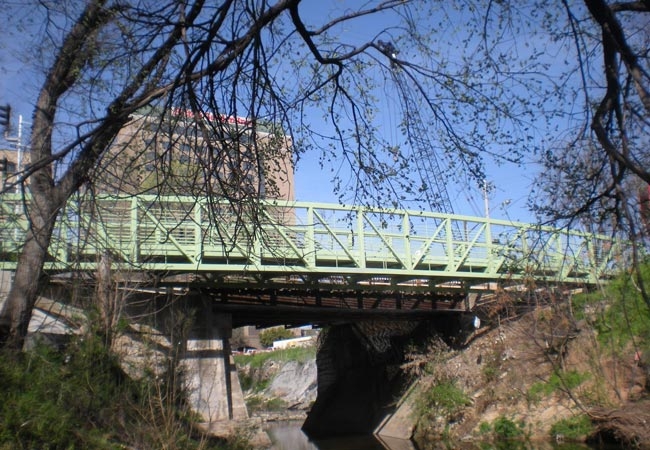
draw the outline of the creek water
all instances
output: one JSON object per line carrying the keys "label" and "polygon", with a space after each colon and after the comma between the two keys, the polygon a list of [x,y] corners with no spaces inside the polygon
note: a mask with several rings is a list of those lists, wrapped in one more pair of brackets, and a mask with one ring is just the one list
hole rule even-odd
{"label": "creek water", "polygon": [[335,437],[335,438],[319,440],[310,440],[301,430],[302,422],[280,422],[269,425],[266,430],[273,443],[271,450],[418,450],[411,441],[401,440],[390,440],[391,442],[385,440],[381,440],[371,435]]}
{"label": "creek water", "polygon": [[[438,442],[424,447],[418,447],[411,441],[396,439],[380,439],[373,436],[349,436],[320,440],[310,440],[301,430],[302,422],[278,422],[269,425],[265,428],[273,444],[270,450],[422,450],[448,448],[472,450],[591,450],[603,447],[590,447],[584,444],[545,442],[537,442],[533,443],[525,442],[479,443],[467,443],[456,446],[448,447]],[[606,447],[611,450],[615,447]]]}

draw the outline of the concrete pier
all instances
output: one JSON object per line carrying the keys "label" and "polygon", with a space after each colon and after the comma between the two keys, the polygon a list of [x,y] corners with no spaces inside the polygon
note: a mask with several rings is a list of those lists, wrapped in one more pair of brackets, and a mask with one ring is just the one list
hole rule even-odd
{"label": "concrete pier", "polygon": [[248,419],[248,415],[234,362],[231,355],[229,340],[232,332],[230,315],[225,314],[215,315],[202,312],[195,327],[187,341],[186,349],[180,363],[184,374],[185,384],[193,410],[201,416],[205,422],[211,422]]}

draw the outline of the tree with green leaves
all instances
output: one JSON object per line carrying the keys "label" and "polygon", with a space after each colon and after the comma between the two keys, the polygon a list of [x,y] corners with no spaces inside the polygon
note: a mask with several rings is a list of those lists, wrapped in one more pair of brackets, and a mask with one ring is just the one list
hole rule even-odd
{"label": "tree with green leaves", "polygon": [[[202,172],[192,193],[226,199],[236,215],[261,199],[262,189],[232,193],[221,168],[234,136],[225,137],[225,122],[209,118],[246,118],[234,138],[237,146],[246,133],[255,136],[262,122],[292,138],[292,159],[316,157],[332,172],[332,180],[341,201],[399,206],[414,203],[441,210],[448,203],[444,191],[453,179],[469,186],[485,182],[485,158],[518,163],[526,155],[550,155],[549,161],[557,162],[563,150],[550,147],[572,124],[583,123],[582,134],[593,146],[595,165],[583,169],[596,172],[590,197],[570,217],[624,192],[631,177],[650,182],[642,150],[647,140],[647,15],[649,7],[646,1],[608,3],[604,0],[511,3],[479,0],[471,2],[435,2],[416,0],[381,0],[330,8],[296,0],[243,0],[166,2],[115,0],[71,0],[64,2],[42,1],[12,9],[17,27],[6,32],[15,39],[35,34],[33,50],[42,66],[30,134],[31,163],[15,180],[26,193],[24,208],[30,221],[11,290],[0,316],[4,341],[21,344],[39,290],[47,280],[43,266],[56,222],[70,196],[81,191],[92,192],[102,169],[108,167],[120,132],[144,111],[149,111],[147,125],[155,134],[178,121],[172,111],[188,111],[193,119],[191,134],[205,142],[190,149]],[[169,179],[178,166],[173,145],[158,166],[161,180]],[[274,160],[254,140],[248,144],[256,160]]]}

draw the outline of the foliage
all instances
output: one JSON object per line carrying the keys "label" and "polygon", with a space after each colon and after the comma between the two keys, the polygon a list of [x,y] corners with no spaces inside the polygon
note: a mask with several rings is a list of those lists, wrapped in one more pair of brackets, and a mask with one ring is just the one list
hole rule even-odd
{"label": "foliage", "polygon": [[246,405],[249,412],[250,413],[260,412],[264,411],[271,412],[286,411],[287,407],[287,402],[280,398],[275,398],[267,399],[260,395],[251,395],[246,398]]}
{"label": "foliage", "polygon": [[504,416],[501,416],[495,420],[492,425],[493,432],[496,438],[503,439],[511,439],[523,437],[525,434],[525,423],[522,421],[516,422]]}
{"label": "foliage", "polygon": [[[479,426],[479,433],[484,437],[489,437],[496,440],[505,441],[524,438],[526,437],[525,424],[523,420],[516,422],[509,418],[504,416],[500,416],[491,423],[485,422],[481,422]],[[496,449],[505,448],[518,448],[518,446],[513,443],[508,442],[506,446],[501,446],[502,442],[496,441]],[[492,443],[485,443],[485,445],[481,445],[481,449],[491,449],[495,448]]]}
{"label": "foliage", "polygon": [[[604,293],[600,292],[580,295],[576,296],[572,301],[576,316],[590,321],[598,333],[598,341],[615,354],[620,354],[632,340],[640,351],[650,352],[650,310],[646,306],[639,289],[639,280],[635,280],[635,273],[625,273],[621,274],[606,287]],[[650,280],[650,263],[646,262],[638,268],[641,278],[640,283],[646,285]]]}
{"label": "foliage", "polygon": [[440,416],[444,418],[448,421],[455,421],[463,408],[471,404],[469,396],[451,380],[447,380],[435,384],[425,391],[422,394],[416,401],[416,413],[421,417],[436,417]]}
{"label": "foliage", "polygon": [[131,380],[124,375],[113,356],[104,347],[101,339],[91,336],[75,339],[60,352],[42,344],[25,353],[18,353],[8,350],[0,351],[0,448],[25,448],[62,449],[85,448],[115,450],[130,446],[142,448],[193,449],[212,449],[221,448],[218,443],[192,438],[188,421],[192,419],[180,402],[169,403],[170,391],[165,388],[167,377],[160,380],[148,378],[138,381]]}
{"label": "foliage", "polygon": [[249,355],[241,354],[233,356],[237,367],[248,366],[252,368],[259,368],[263,366],[265,362],[269,360],[286,361],[292,361],[305,362],[315,358],[316,352],[316,346],[308,346],[304,347],[297,347],[278,350],[267,352],[259,352]]}
{"label": "foliage", "polygon": [[550,432],[551,438],[555,438],[559,436],[566,440],[573,440],[575,441],[584,439],[584,437],[589,435],[594,429],[594,427],[589,417],[583,413],[569,418],[560,420],[551,426]]}
{"label": "foliage", "polygon": [[291,331],[283,327],[272,327],[274,328],[269,328],[261,332],[259,336],[261,345],[266,348],[273,346],[274,341],[287,339],[295,337]]}
{"label": "foliage", "polygon": [[119,402],[112,404],[112,399],[120,399],[125,403],[132,403],[131,397],[137,388],[132,391],[122,381],[108,382],[115,375],[113,362],[93,341],[79,342],[78,351],[70,354],[68,358],[44,346],[39,346],[32,352],[23,355],[3,352],[0,367],[3,388],[1,392],[2,421],[0,442],[13,443],[22,447],[59,448],[77,447],[106,448],[116,448],[116,444],[111,442],[111,433],[104,433],[90,425],[94,423],[105,425],[105,417],[113,414],[112,408],[119,408]]}
{"label": "foliage", "polygon": [[243,371],[238,371],[238,375],[240,383],[241,389],[244,391],[256,392],[260,392],[267,388],[270,382],[270,379],[261,379],[255,376],[255,371],[252,372],[252,374],[248,373],[244,373]]}
{"label": "foliage", "polygon": [[479,433],[482,435],[486,435],[492,432],[492,427],[490,423],[486,422],[481,422],[479,425]]}
{"label": "foliage", "polygon": [[533,401],[539,401],[542,396],[547,396],[557,391],[572,390],[579,386],[591,376],[589,373],[584,373],[575,370],[560,372],[557,371],[552,373],[547,382],[536,382],[528,389],[528,397]]}

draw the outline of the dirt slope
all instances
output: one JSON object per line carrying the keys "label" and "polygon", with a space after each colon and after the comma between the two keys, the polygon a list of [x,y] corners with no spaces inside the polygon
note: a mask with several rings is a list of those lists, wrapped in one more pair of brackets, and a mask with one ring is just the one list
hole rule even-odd
{"label": "dirt slope", "polygon": [[[523,424],[525,433],[532,439],[564,439],[562,435],[553,436],[550,428],[559,421],[581,414],[588,414],[602,438],[613,438],[628,445],[643,448],[650,448],[650,405],[646,388],[647,376],[645,368],[635,360],[634,351],[615,357],[607,356],[598,345],[594,332],[584,324],[576,324],[549,310],[540,310],[492,329],[478,329],[463,350],[454,353],[445,365],[445,378],[452,379],[470,398],[470,404],[457,413],[450,421],[422,421],[417,424],[416,437],[427,440],[444,435],[465,441],[481,438],[481,424],[490,424],[501,418],[509,418],[513,423]],[[430,387],[424,378],[420,383]]]}

